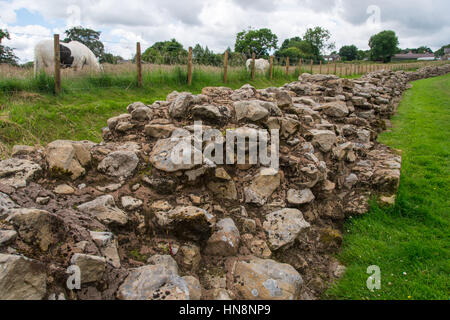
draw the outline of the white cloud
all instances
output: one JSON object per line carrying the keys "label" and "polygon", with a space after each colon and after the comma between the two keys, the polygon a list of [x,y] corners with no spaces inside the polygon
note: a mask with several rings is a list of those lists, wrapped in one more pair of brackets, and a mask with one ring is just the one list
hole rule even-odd
{"label": "white cloud", "polygon": [[[415,0],[394,2],[386,0],[259,0],[249,1],[227,0],[193,0],[189,1],[167,0],[42,0],[12,0],[8,2],[0,2],[0,26],[8,26],[9,30],[19,32],[13,26],[17,21],[17,10],[23,8],[42,15],[48,23],[47,27],[27,26],[25,30],[39,32],[41,37],[50,37],[52,32],[62,32],[66,27],[80,23],[84,26],[103,31],[102,36],[107,50],[129,59],[134,54],[136,41],[141,41],[143,49],[155,42],[175,38],[187,47],[199,43],[221,53],[229,46],[234,47],[236,33],[250,26],[258,28],[267,27],[273,30],[279,37],[279,45],[286,38],[303,35],[307,28],[319,25],[330,30],[337,47],[347,44],[354,44],[363,49],[368,49],[368,41],[371,35],[382,30],[389,29],[395,30],[399,36],[401,47],[415,47],[426,45],[436,49],[450,42],[449,33],[450,23],[446,14],[450,9],[450,3],[446,0],[434,0],[426,2]],[[32,58],[32,49],[39,36],[14,36],[8,44],[18,49],[17,53],[24,61]],[[373,4],[380,7],[380,25],[367,25],[367,7]],[[50,25],[57,27],[50,31]]]}

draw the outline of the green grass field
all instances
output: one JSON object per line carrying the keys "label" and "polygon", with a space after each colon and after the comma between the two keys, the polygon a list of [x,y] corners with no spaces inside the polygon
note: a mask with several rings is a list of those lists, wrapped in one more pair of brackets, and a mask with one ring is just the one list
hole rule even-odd
{"label": "green grass field", "polygon": [[[413,88],[407,91],[392,122],[393,126],[392,131],[381,134],[379,141],[402,151],[403,160],[401,181],[397,202],[393,207],[381,208],[374,203],[369,213],[361,217],[351,219],[346,223],[343,249],[337,258],[348,267],[345,276],[323,295],[325,299],[450,299],[450,161],[450,75],[413,82]],[[381,289],[370,292],[366,286],[367,275],[366,270],[369,265],[378,265],[381,270]]]}

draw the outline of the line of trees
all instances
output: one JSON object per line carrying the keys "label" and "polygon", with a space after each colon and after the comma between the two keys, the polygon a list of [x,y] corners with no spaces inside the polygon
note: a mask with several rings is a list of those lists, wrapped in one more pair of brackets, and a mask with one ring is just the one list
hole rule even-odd
{"label": "line of trees", "polygon": [[18,64],[18,58],[14,53],[13,49],[7,46],[3,45],[2,44],[2,40],[6,39],[10,39],[10,35],[8,31],[6,30],[0,29],[0,64],[3,63],[7,64],[16,65]]}
{"label": "line of trees", "polygon": [[[236,36],[234,51],[228,46],[229,65],[243,65],[254,52],[257,58],[267,58],[272,54],[279,59],[283,59],[289,57],[291,61],[297,61],[301,59],[308,60],[312,59],[316,62],[324,60],[324,52],[335,49],[335,43],[331,41],[331,33],[326,29],[319,26],[314,28],[308,28],[302,36],[298,36],[284,40],[278,48],[278,37],[268,28],[257,29],[249,28],[240,32]],[[386,30],[372,36],[369,40],[369,50],[360,50],[354,45],[346,45],[341,47],[339,51],[333,51],[332,54],[339,55],[342,61],[367,60],[389,62],[396,53],[434,53],[429,47],[425,46],[414,48],[400,49],[398,38],[394,31]],[[143,52],[142,60],[149,63],[162,64],[183,64],[187,62],[188,53],[181,43],[174,39],[166,41],[157,42]],[[94,53],[101,63],[108,63],[115,64],[124,59],[119,56],[106,52],[104,45],[100,40],[101,32],[79,26],[66,30],[63,42],[78,41],[84,44]],[[197,64],[220,66],[223,62],[223,53],[218,54],[206,47],[196,44],[193,49],[193,62]],[[12,48],[1,44],[3,39],[10,39],[10,35],[7,30],[0,29],[0,63],[18,65],[18,59]],[[436,57],[443,56],[445,48],[450,48],[450,44],[443,47],[435,52]]]}

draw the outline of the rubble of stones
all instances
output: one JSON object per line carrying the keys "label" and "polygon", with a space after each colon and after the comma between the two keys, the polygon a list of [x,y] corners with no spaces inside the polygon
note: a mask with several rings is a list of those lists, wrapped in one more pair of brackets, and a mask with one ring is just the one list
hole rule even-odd
{"label": "rubble of stones", "polygon": [[[109,119],[103,131],[104,142],[99,143],[56,140],[45,147],[14,146],[12,158],[0,161],[0,299],[316,299],[346,270],[333,256],[341,245],[344,219],[368,212],[370,198],[376,197],[385,203],[393,203],[400,178],[401,158],[400,153],[376,142],[377,134],[389,127],[389,121],[410,81],[450,73],[450,64],[439,67],[428,67],[412,73],[383,71],[371,73],[356,80],[341,79],[332,75],[301,75],[298,81],[276,88],[257,90],[248,84],[237,90],[221,87],[206,87],[200,95],[172,92],[165,101],[158,101],[148,106],[138,102],[127,106],[128,113]],[[238,136],[257,129],[280,129],[280,171],[257,164],[222,165],[205,158],[200,165],[176,164],[169,155],[181,140],[170,138],[181,129],[193,130],[194,120],[202,120],[205,128],[216,128],[223,132],[233,129]],[[80,288],[68,287],[71,266],[77,266],[81,272]]]}

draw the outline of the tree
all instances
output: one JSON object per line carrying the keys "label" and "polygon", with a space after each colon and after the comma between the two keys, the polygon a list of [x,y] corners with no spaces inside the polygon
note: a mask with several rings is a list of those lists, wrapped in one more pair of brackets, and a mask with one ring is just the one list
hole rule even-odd
{"label": "tree", "polygon": [[77,41],[82,43],[88,47],[94,54],[98,58],[102,59],[104,54],[104,47],[103,43],[99,40],[101,32],[79,26],[78,27],[74,27],[65,31],[66,37],[63,41],[64,42]]}
{"label": "tree", "polygon": [[304,59],[310,59],[314,58],[314,52],[311,44],[307,41],[303,40],[299,37],[293,37],[295,38],[286,39],[283,43],[279,50],[275,52],[275,56],[280,57],[288,57],[293,60]]}
{"label": "tree", "polygon": [[370,50],[365,50],[367,51],[362,50],[358,50],[358,57],[357,59],[361,61],[366,59],[370,57]]}
{"label": "tree", "polygon": [[111,53],[104,53],[101,59],[100,60],[101,63],[117,64],[118,62],[119,61],[124,60],[121,56],[117,56]]}
{"label": "tree", "polygon": [[1,43],[3,39],[10,39],[10,35],[8,31],[6,30],[0,29],[0,64],[3,63],[15,65],[17,65],[18,61],[18,58],[14,53],[13,49],[7,46],[2,45]]}
{"label": "tree", "polygon": [[441,48],[435,52],[435,57],[440,57],[444,56],[445,52],[445,49],[450,48],[450,44],[449,44],[447,45],[446,45]]}
{"label": "tree", "polygon": [[185,63],[188,55],[187,51],[184,49],[182,44],[175,39],[171,39],[170,41],[157,42],[150,47],[146,49],[142,55],[142,60],[146,62],[154,63],[159,64],[174,64]]}
{"label": "tree", "polygon": [[251,57],[252,53],[256,53],[256,57],[264,57],[269,55],[269,51],[277,48],[278,38],[270,29],[266,28],[255,30],[250,28],[249,30],[245,30],[238,33],[236,37],[235,50],[237,52],[243,53],[247,55],[247,57]]}
{"label": "tree", "polygon": [[371,58],[374,62],[380,60],[386,63],[390,61],[392,57],[396,52],[399,44],[399,40],[394,31],[386,30],[372,36],[369,41],[369,46],[371,49]]}
{"label": "tree", "polygon": [[358,48],[354,45],[347,45],[340,48],[339,53],[343,61],[352,61],[358,59]]}
{"label": "tree", "polygon": [[193,61],[198,64],[208,65],[219,66],[222,64],[222,56],[218,54],[213,53],[207,46],[204,48],[199,44],[197,44],[193,49]]}
{"label": "tree", "polygon": [[327,29],[320,27],[313,28],[308,28],[304,35],[303,40],[307,42],[312,46],[313,54],[316,60],[320,60],[322,56],[324,50],[334,50],[335,46],[334,42],[330,42],[331,37],[331,33]]}

